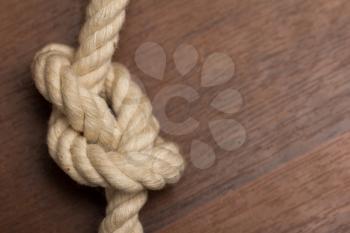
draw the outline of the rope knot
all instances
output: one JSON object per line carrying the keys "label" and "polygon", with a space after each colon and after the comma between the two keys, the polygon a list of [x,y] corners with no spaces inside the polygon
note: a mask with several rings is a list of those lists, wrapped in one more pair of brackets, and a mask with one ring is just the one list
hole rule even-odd
{"label": "rope knot", "polygon": [[49,45],[40,51],[35,58],[33,67],[35,83],[42,95],[55,106],[49,125],[49,133],[48,137],[50,153],[59,166],[78,182],[83,184],[95,186],[111,187],[128,192],[136,192],[145,189],[160,189],[167,183],[175,183],[179,178],[183,169],[183,161],[176,146],[171,143],[166,143],[158,136],[159,130],[159,125],[152,113],[152,108],[148,99],[131,79],[129,73],[125,67],[119,64],[111,64],[109,71],[104,76],[104,85],[96,92],[93,86],[87,86],[82,84],[72,68],[72,60],[74,56],[74,50],[67,46],[61,45]]}
{"label": "rope knot", "polygon": [[128,71],[123,65],[111,62],[114,51],[119,38],[118,34],[125,18],[125,10],[128,0],[92,0],[87,13],[87,20],[81,32],[79,39],[80,47],[76,50],[65,45],[53,44],[47,46],[37,53],[32,66],[33,76],[37,88],[46,99],[53,104],[53,109],[49,123],[48,144],[50,155],[55,161],[68,175],[79,183],[92,186],[100,186],[105,187],[108,201],[107,215],[100,227],[100,233],[118,232],[125,233],[131,232],[142,233],[142,227],[138,219],[138,213],[147,199],[146,189],[162,189],[166,184],[177,183],[184,169],[184,161],[176,145],[165,141],[159,136],[159,123],[153,115],[151,103],[135,82],[133,82]]}

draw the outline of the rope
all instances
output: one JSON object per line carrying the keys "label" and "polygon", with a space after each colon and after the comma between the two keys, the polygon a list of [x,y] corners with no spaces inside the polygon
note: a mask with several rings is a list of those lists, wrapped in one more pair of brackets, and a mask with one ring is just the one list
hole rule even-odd
{"label": "rope", "polygon": [[165,141],[159,136],[159,125],[152,113],[151,103],[138,86],[131,80],[129,72],[122,64],[112,63],[112,57],[119,39],[119,32],[125,20],[125,10],[129,0],[92,0],[87,10],[87,18],[79,36],[79,46],[76,50],[68,46],[59,44],[49,44],[36,54],[32,67],[35,84],[42,95],[54,106],[49,122],[49,129],[47,138],[50,155],[59,166],[73,179],[78,183],[95,187],[100,186],[105,188],[108,204],[106,212],[106,216],[100,226],[99,233],[139,233],[143,232],[138,215],[140,210],[147,200],[147,189],[158,190],[162,188],[167,184],[172,184],[178,181],[184,169],[184,162],[176,145]]}

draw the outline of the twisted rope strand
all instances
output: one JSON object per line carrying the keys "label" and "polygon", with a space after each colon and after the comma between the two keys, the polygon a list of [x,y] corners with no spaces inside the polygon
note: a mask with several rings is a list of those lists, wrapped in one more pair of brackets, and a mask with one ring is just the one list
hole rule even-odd
{"label": "twisted rope strand", "polygon": [[[83,76],[93,71],[102,67],[106,67],[106,71],[107,71],[112,59],[116,45],[119,39],[119,31],[120,31],[125,19],[125,8],[129,1],[130,0],[92,0],[87,11],[87,20],[83,27],[79,36],[79,40],[80,46],[77,51],[72,65],[73,69],[78,76]],[[93,84],[103,78],[101,77],[95,77],[90,80],[83,80],[87,86],[91,80]]]}
{"label": "twisted rope strand", "polygon": [[143,232],[138,215],[140,210],[147,200],[147,189],[157,190],[163,188],[167,184],[174,184],[179,180],[184,169],[184,162],[176,145],[165,141],[159,136],[159,125],[152,113],[151,103],[138,86],[131,80],[129,72],[122,64],[112,63],[112,57],[119,39],[119,32],[125,20],[125,9],[129,0],[92,0],[87,11],[87,18],[79,37],[80,47],[76,50],[66,45],[54,44],[46,46],[36,54],[32,67],[35,84],[39,91],[47,100],[53,104],[53,110],[49,121],[48,144],[50,155],[59,166],[73,179],[81,184],[92,186],[100,186],[105,188],[108,205],[105,218],[100,226],[99,233],[139,233]]}

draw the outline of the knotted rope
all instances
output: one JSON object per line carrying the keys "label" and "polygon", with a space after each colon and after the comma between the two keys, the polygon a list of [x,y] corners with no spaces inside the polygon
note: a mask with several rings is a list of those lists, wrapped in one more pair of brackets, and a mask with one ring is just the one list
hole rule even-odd
{"label": "knotted rope", "polygon": [[157,190],[163,188],[167,184],[177,183],[184,169],[184,162],[177,147],[173,143],[165,142],[159,135],[159,125],[152,113],[152,108],[150,102],[137,85],[131,80],[128,70],[120,64],[112,63],[112,59],[119,37],[119,33],[125,18],[125,10],[128,0],[92,0],[87,11],[87,18],[79,37],[80,47],[76,50],[65,45],[53,44],[47,46],[36,54],[33,65],[33,75],[37,88],[46,99],[53,104],[53,110],[49,121],[48,144],[50,155],[65,172],[78,183],[91,186],[101,186],[105,188],[108,204],[105,218],[100,227],[100,233],[138,233],[143,232],[138,216],[139,211],[145,203],[147,198],[147,189]]}

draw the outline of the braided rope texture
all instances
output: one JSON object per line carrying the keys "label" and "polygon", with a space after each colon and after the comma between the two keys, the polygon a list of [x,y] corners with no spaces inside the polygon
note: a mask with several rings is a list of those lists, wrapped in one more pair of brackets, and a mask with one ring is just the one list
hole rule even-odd
{"label": "braided rope texture", "polygon": [[95,187],[100,186],[105,188],[108,204],[106,212],[106,216],[100,226],[99,233],[139,233],[143,232],[142,226],[139,220],[139,212],[147,200],[147,189],[154,190],[162,189],[166,184],[174,184],[179,180],[184,169],[184,161],[176,145],[165,141],[159,135],[159,125],[152,113],[152,107],[150,101],[143,93],[136,83],[131,80],[129,72],[122,64],[112,63],[112,57],[119,39],[119,33],[125,19],[125,10],[129,0],[92,0],[87,9],[87,18],[79,37],[79,49],[74,49],[66,45],[56,44],[49,44],[36,54],[32,67],[34,81],[39,91],[54,107],[49,121],[48,144],[50,155],[59,166],[73,179],[79,183]]}

